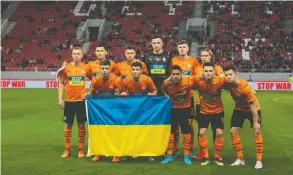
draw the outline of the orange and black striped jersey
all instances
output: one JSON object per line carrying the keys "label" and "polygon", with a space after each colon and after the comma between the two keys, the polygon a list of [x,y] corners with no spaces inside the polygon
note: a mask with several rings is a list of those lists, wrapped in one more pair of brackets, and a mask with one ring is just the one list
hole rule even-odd
{"label": "orange and black striped jersey", "polygon": [[68,64],[67,64],[64,69],[60,71],[59,76],[60,79],[65,79],[65,84],[66,82],[65,88],[66,92],[65,93],[65,101],[82,101],[82,95],[86,93],[85,84],[86,65],[85,64],[81,62],[78,66],[74,66],[74,63],[72,62]]}
{"label": "orange and black striped jersey", "polygon": [[195,71],[196,66],[199,64],[196,58],[192,57],[193,56],[188,56],[188,58],[187,59],[183,59],[178,56],[174,57],[173,57],[171,61],[170,69],[175,65],[177,65],[181,67],[182,71],[182,75],[186,76],[190,76],[195,74],[194,69]]}
{"label": "orange and black striped jersey", "polygon": [[240,110],[246,111],[250,111],[251,110],[250,105],[252,103],[254,103],[256,107],[257,110],[260,110],[260,105],[255,95],[251,86],[244,80],[239,80],[238,84],[237,85],[230,83],[226,83],[224,87],[225,89],[229,90],[232,97],[235,102],[235,109]]}
{"label": "orange and black striped jersey", "polygon": [[[120,75],[124,78],[128,78],[127,77],[132,75],[132,72],[131,63],[130,63],[126,60],[124,61],[123,61],[117,64],[117,70]],[[146,64],[138,59],[136,59],[132,62],[140,62],[142,65],[142,73],[144,74],[148,74],[148,72]]]}
{"label": "orange and black striped jersey", "polygon": [[[86,76],[91,80],[99,74],[100,74],[100,61],[98,60],[94,60],[96,61],[90,61],[86,66]],[[117,67],[116,63],[110,60],[110,72],[115,74],[118,75],[119,75],[118,70],[117,72]]]}
{"label": "orange and black striped jersey", "polygon": [[211,82],[207,83],[205,80],[201,80],[199,75],[195,75],[197,76],[192,76],[193,83],[196,88],[198,89],[200,98],[200,113],[207,114],[217,114],[223,112],[223,105],[221,95],[221,89],[223,86],[225,82],[225,77],[215,76],[214,77]]}
{"label": "orange and black striped jersey", "polygon": [[128,76],[127,78],[123,79],[123,86],[122,91],[126,92],[129,94],[146,94],[150,92],[153,92],[157,90],[156,86],[155,86],[153,81],[149,76],[142,74],[141,74],[139,78],[138,82],[134,81],[133,76]]}
{"label": "orange and black striped jersey", "polygon": [[100,74],[93,78],[91,82],[90,89],[91,94],[120,94],[121,92],[121,81],[120,77],[118,77],[114,74],[110,73],[109,79],[108,80],[104,80],[101,74]]}
{"label": "orange and black striped jersey", "polygon": [[[203,64],[201,64],[203,63],[199,64],[196,66],[194,70],[196,76],[197,75],[201,75],[203,72]],[[218,76],[223,75],[224,77],[224,73],[222,68],[220,67],[222,66],[216,65],[215,66],[215,75]],[[196,98],[196,104],[200,104],[200,96],[198,91]]]}
{"label": "orange and black striped jersey", "polygon": [[176,84],[175,83],[169,84],[168,79],[164,80],[164,81],[162,85],[162,90],[169,95],[169,96],[172,101],[172,108],[186,108],[191,106],[191,98],[192,96],[190,94],[192,90],[192,83],[189,77],[182,77],[182,79],[180,83]]}

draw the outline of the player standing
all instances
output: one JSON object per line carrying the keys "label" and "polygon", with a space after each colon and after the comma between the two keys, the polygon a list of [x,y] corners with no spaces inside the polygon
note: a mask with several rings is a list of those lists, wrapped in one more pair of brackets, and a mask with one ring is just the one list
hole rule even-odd
{"label": "player standing", "polygon": [[[172,66],[177,65],[182,69],[182,75],[185,76],[191,76],[195,74],[195,69],[198,64],[198,62],[196,58],[188,55],[189,49],[188,42],[184,40],[177,42],[177,48],[179,55],[172,58],[170,67],[174,67]],[[192,90],[190,94],[191,96],[191,108],[192,114],[189,118],[191,125],[191,142],[190,157],[192,158],[196,158],[196,155],[194,151],[194,128],[193,119],[192,115],[194,114],[194,102],[193,93]],[[176,157],[179,153],[179,124],[175,135],[174,136],[174,151],[173,156]]]}
{"label": "player standing", "polygon": [[[85,103],[82,98],[83,94],[86,92],[85,85],[85,73],[86,65],[81,61],[83,54],[81,47],[74,46],[72,50],[72,55],[73,61],[65,65],[57,72],[57,76],[59,81],[58,96],[58,103],[60,108],[63,109],[64,107],[64,116],[63,120],[65,123],[64,131],[65,145],[65,150],[61,157],[65,158],[69,157],[71,153],[70,148],[70,142],[72,134],[72,126],[74,122],[75,115],[76,115],[78,124],[78,130],[79,146],[78,157],[81,158],[85,157],[84,150],[84,146],[85,136],[86,132],[85,127],[86,116]],[[63,92],[65,88],[65,99],[63,102]],[[66,88],[64,87],[64,83],[66,83]]]}
{"label": "player standing", "polygon": [[235,166],[244,165],[245,163],[243,156],[241,139],[239,135],[239,131],[243,126],[245,119],[249,120],[254,130],[254,136],[256,155],[256,163],[255,168],[260,170],[263,166],[262,164],[263,142],[263,138],[261,132],[260,133],[261,115],[260,106],[258,101],[251,86],[246,81],[241,79],[237,76],[234,67],[228,67],[224,68],[226,77],[226,82],[225,88],[229,90],[232,97],[235,102],[235,107],[232,115],[231,122],[231,133],[232,143],[236,153],[237,157],[236,161],[230,165]]}
{"label": "player standing", "polygon": [[215,67],[213,63],[205,63],[203,66],[203,79],[199,76],[193,76],[192,78],[196,88],[198,89],[200,96],[200,111],[197,117],[199,132],[198,140],[201,151],[204,155],[201,165],[207,165],[211,162],[209,161],[208,144],[206,134],[207,128],[211,122],[212,129],[216,131],[216,137],[214,143],[214,163],[220,166],[223,166],[222,160],[220,158],[220,154],[223,147],[224,141],[223,135],[224,123],[224,114],[223,105],[221,97],[221,89],[225,81],[225,76],[215,76]]}
{"label": "player standing", "polygon": [[191,114],[191,98],[190,94],[192,90],[190,83],[191,82],[189,77],[182,77],[182,69],[178,65],[174,65],[172,69],[170,77],[172,83],[167,79],[163,82],[162,86],[162,90],[165,95],[172,100],[171,123],[171,132],[168,146],[167,150],[167,154],[165,158],[161,163],[165,164],[173,160],[172,154],[174,143],[174,135],[176,131],[178,123],[179,123],[183,134],[184,150],[184,160],[185,164],[191,164],[191,161],[189,157],[190,148],[191,140],[191,127],[188,119],[190,118]]}

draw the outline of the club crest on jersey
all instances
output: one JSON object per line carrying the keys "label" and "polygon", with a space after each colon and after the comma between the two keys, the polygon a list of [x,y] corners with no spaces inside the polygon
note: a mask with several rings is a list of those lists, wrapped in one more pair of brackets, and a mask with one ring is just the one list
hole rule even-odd
{"label": "club crest on jersey", "polygon": [[188,64],[188,68],[191,68],[191,64]]}
{"label": "club crest on jersey", "polygon": [[162,60],[164,61],[162,62],[166,62],[166,58],[164,56]]}

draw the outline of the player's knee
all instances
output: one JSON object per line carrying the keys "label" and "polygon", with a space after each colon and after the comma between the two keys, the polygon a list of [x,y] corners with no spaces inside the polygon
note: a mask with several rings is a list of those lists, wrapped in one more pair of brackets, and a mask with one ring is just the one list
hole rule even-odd
{"label": "player's knee", "polygon": [[78,123],[78,128],[85,128],[85,124],[83,123]]}
{"label": "player's knee", "polygon": [[204,130],[200,130],[198,133],[198,136],[201,137],[205,136],[206,132]]}
{"label": "player's knee", "polygon": [[73,124],[66,123],[65,126],[65,128],[71,129]]}
{"label": "player's knee", "polygon": [[238,133],[239,129],[235,127],[232,127],[230,131],[231,135],[239,134]]}
{"label": "player's knee", "polygon": [[221,129],[217,129],[216,132],[216,137],[222,137],[223,135],[223,130]]}

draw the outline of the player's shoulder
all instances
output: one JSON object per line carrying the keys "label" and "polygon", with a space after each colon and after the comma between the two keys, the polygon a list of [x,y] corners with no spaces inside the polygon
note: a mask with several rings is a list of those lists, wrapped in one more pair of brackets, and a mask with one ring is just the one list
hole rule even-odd
{"label": "player's shoulder", "polygon": [[249,84],[246,80],[240,79],[239,82],[239,84],[241,91],[248,91],[252,90],[251,86]]}

